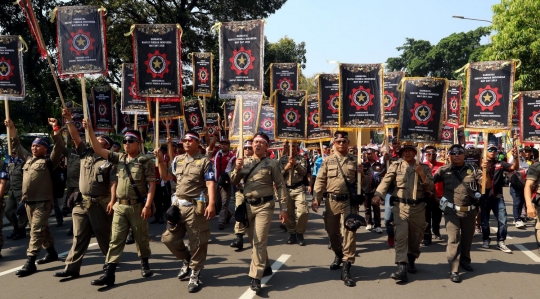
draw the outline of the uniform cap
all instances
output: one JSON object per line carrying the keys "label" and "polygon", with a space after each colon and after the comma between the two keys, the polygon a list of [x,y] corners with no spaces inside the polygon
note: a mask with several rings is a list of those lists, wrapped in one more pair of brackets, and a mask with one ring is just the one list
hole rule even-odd
{"label": "uniform cap", "polygon": [[366,226],[366,223],[365,218],[357,214],[350,214],[345,218],[344,223],[345,230],[346,229],[354,232],[363,225]]}

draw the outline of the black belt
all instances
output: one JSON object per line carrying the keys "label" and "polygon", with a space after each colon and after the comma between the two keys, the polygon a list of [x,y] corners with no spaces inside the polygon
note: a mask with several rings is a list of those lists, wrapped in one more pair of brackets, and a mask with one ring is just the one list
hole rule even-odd
{"label": "black belt", "polygon": [[411,205],[418,204],[423,202],[423,200],[419,199],[416,200],[412,199],[407,199],[395,197],[393,198],[395,202],[399,202],[405,204]]}
{"label": "black belt", "polygon": [[266,197],[260,198],[250,199],[246,199],[247,203],[253,206],[259,205],[263,203],[265,203],[271,200],[273,200],[273,195],[271,195]]}
{"label": "black belt", "polygon": [[291,185],[293,186],[287,186],[289,185],[285,186],[289,189],[293,189],[303,185],[303,182],[296,182],[298,183]]}
{"label": "black belt", "polygon": [[349,199],[349,194],[329,194],[329,198],[336,201],[345,201]]}

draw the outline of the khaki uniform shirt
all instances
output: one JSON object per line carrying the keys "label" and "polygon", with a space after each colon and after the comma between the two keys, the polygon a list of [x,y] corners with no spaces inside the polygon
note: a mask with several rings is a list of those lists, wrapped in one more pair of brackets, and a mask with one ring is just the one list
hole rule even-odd
{"label": "khaki uniform shirt", "polygon": [[178,199],[195,199],[201,196],[201,193],[206,193],[207,188],[206,185],[206,181],[215,181],[215,174],[212,163],[208,157],[198,152],[192,158],[187,154],[183,154],[175,157],[169,169],[169,174],[173,175],[177,178],[176,186],[176,190],[175,194]]}
{"label": "khaki uniform shirt", "polygon": [[[141,154],[140,152],[136,157],[128,161],[126,161],[129,167],[133,179],[142,197],[145,197],[147,193],[147,182],[155,182],[156,179],[155,174],[155,164],[153,161],[153,156]],[[127,199],[136,200],[138,199],[133,187],[131,185],[130,180],[125,167],[124,162],[128,155],[124,153],[116,153],[109,150],[108,161],[116,165],[117,165],[117,172],[118,182],[116,194],[117,199]]]}
{"label": "khaki uniform shirt", "polygon": [[[277,161],[267,157],[261,162],[261,160],[254,157],[245,158],[243,168],[239,171],[235,168],[231,173],[231,181],[233,185],[238,185],[243,178],[244,180],[244,197],[252,199],[273,196],[274,192],[274,183],[276,187],[278,199],[282,204],[286,204],[289,195],[285,185],[281,171]],[[247,181],[245,178],[251,170],[257,163],[259,163],[251,173]]]}
{"label": "khaki uniform shirt", "polygon": [[8,172],[10,178],[9,183],[10,181],[10,188],[15,191],[19,191],[22,190],[23,172],[22,168],[25,162],[18,157],[17,157],[14,162],[11,161],[11,157],[10,156],[10,161],[7,166]]}
{"label": "khaki uniform shirt", "polygon": [[[532,186],[536,187],[537,193],[540,193],[540,162],[536,162],[530,166],[527,172],[526,179],[526,180],[530,180],[534,181],[534,185]],[[532,198],[534,199],[535,195],[533,194]]]}
{"label": "khaki uniform shirt", "polygon": [[284,179],[284,181],[287,186],[291,186],[300,182],[303,182],[303,178],[307,173],[307,166],[306,159],[299,155],[294,156],[297,163],[293,170],[293,175],[291,181],[291,169],[285,171],[285,167],[290,159],[285,155],[280,158],[279,163],[280,169]]}
{"label": "khaki uniform shirt", "polygon": [[61,161],[63,149],[64,149],[65,145],[60,134],[51,136],[54,142],[54,146],[50,156],[51,170],[48,166],[46,157],[35,157],[21,146],[18,136],[12,138],[12,148],[16,149],[17,155],[26,162],[22,168],[23,172],[22,193],[22,200],[26,202],[36,202],[53,200],[53,186],[51,172],[53,170],[58,166]]}
{"label": "khaki uniform shirt", "polygon": [[81,164],[80,156],[71,149],[65,148],[63,154],[67,159],[67,176],[66,187],[77,188],[79,187],[80,172]]}
{"label": "khaki uniform shirt", "polygon": [[443,196],[450,202],[462,206],[471,206],[471,201],[470,194],[466,186],[464,186],[462,182],[469,183],[473,183],[476,181],[478,190],[476,191],[481,192],[481,187],[480,185],[482,177],[481,169],[476,169],[476,175],[472,165],[465,164],[461,167],[452,166],[450,163],[449,165],[442,166],[438,169],[433,178],[435,183],[439,182],[443,182]]}
{"label": "khaki uniform shirt", "polygon": [[[415,164],[409,165],[406,161],[402,160],[399,162],[393,163],[389,168],[385,176],[376,190],[374,195],[384,198],[391,184],[395,182],[395,188],[392,193],[393,196],[404,199],[413,199],[414,184],[416,171],[414,169]],[[420,177],[418,177],[418,181],[416,199],[422,199],[425,195],[425,191],[434,191],[434,186],[433,179],[430,168],[424,164],[420,164],[426,176],[426,180],[423,184]]]}
{"label": "khaki uniform shirt", "polygon": [[356,184],[357,176],[357,167],[358,165],[356,156],[351,154],[344,156],[336,152],[335,153],[326,157],[323,162],[320,169],[315,182],[314,189],[316,193],[316,200],[320,203],[323,197],[323,193],[327,192],[335,194],[350,194],[342,174],[338,166],[338,160],[349,184]]}
{"label": "khaki uniform shirt", "polygon": [[[112,163],[95,154],[92,148],[88,148],[84,142],[80,142],[77,148],[77,154],[80,155],[79,164],[80,172],[78,175],[80,178],[78,187],[82,195],[94,198],[110,195],[110,183],[113,181],[117,181],[116,170]],[[97,176],[101,174],[101,178]]]}

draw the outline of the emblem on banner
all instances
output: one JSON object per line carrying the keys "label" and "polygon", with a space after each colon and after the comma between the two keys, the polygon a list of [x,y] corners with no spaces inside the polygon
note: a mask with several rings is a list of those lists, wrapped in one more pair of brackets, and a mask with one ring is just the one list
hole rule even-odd
{"label": "emblem on banner", "polygon": [[277,85],[279,90],[292,90],[292,82],[291,80],[287,78],[283,78],[282,80],[281,78]]}
{"label": "emblem on banner", "polygon": [[254,118],[254,114],[252,109],[245,109],[247,110],[243,111],[243,115],[242,117],[244,126],[245,125],[249,125],[249,124],[252,120]]}
{"label": "emblem on banner", "polygon": [[319,115],[318,110],[317,110],[310,112],[309,118],[310,124],[315,127],[318,127]]}
{"label": "emblem on banner", "polygon": [[352,92],[349,96],[350,101],[351,99],[351,105],[355,107],[357,111],[362,110],[367,111],[369,107],[373,105],[373,101],[372,100],[375,96],[370,93],[370,89],[368,87],[367,89],[362,86],[360,87],[352,90]]}
{"label": "emblem on banner", "polygon": [[167,56],[164,52],[163,54],[157,50],[153,53],[148,53],[148,59],[144,62],[147,67],[147,73],[151,74],[152,78],[154,79],[158,77],[163,79],[164,75],[169,72],[169,66],[171,62],[167,60]]}
{"label": "emblem on banner", "polygon": [[261,127],[265,130],[268,131],[274,128],[274,124],[273,120],[269,118],[264,118],[261,123]]}
{"label": "emblem on banner", "polygon": [[433,120],[433,116],[435,112],[433,110],[433,106],[432,104],[428,104],[426,103],[428,102],[424,101],[423,102],[414,104],[414,108],[410,110],[412,117],[411,119],[415,121],[418,125],[428,125],[429,122]]}
{"label": "emblem on banner", "polygon": [[213,135],[216,131],[214,127],[215,126],[209,126],[208,129],[208,134]]}
{"label": "emblem on banner", "polygon": [[253,69],[253,63],[255,58],[252,54],[252,50],[246,50],[243,46],[238,50],[234,50],[232,56],[229,60],[231,63],[231,70],[235,71],[237,75],[242,75],[240,74],[248,75],[248,72]]}
{"label": "emblem on banner", "polygon": [[106,105],[103,104],[99,104],[98,111],[100,115],[101,116],[103,117],[107,115],[108,114],[108,110],[106,106]]}
{"label": "emblem on banner", "polygon": [[330,97],[327,101],[328,107],[332,112],[333,113],[338,113],[339,103],[339,93],[335,93],[337,94],[330,95]]}
{"label": "emblem on banner", "polygon": [[208,70],[205,68],[201,68],[198,73],[198,78],[201,83],[206,83],[208,80]]}
{"label": "emblem on banner", "polygon": [[442,138],[445,140],[451,140],[452,138],[452,132],[449,130],[444,130],[442,133]]}
{"label": "emblem on banner", "polygon": [[123,119],[123,122],[125,126],[127,126],[131,124],[129,115],[124,115],[122,119]]}
{"label": "emblem on banner", "polygon": [[293,108],[288,108],[290,109],[286,109],[283,115],[282,115],[286,124],[289,126],[294,126],[300,122],[300,118],[299,111]]}
{"label": "emblem on banner", "polygon": [[534,111],[530,117],[529,118],[531,126],[534,126],[536,130],[540,130],[540,110],[538,111]]}
{"label": "emblem on banner", "polygon": [[199,117],[196,113],[193,113],[189,115],[189,121],[192,125],[193,126],[198,126],[200,122],[200,118]]}
{"label": "emblem on banner", "polygon": [[5,60],[4,56],[3,58],[2,56],[0,59],[0,80],[9,80],[12,75],[13,77],[13,73],[12,71],[14,68],[12,64],[11,66],[11,61],[9,60]]}
{"label": "emblem on banner", "polygon": [[519,117],[518,116],[518,110],[514,105],[512,108],[512,116],[515,118]]}
{"label": "emblem on banner", "polygon": [[138,97],[137,96],[136,93],[136,86],[134,81],[132,81],[129,88],[129,94],[134,98]]}
{"label": "emblem on banner", "polygon": [[384,98],[383,102],[385,111],[391,111],[396,105],[397,100],[396,99],[394,93],[392,92],[385,91],[384,94]]}
{"label": "emblem on banner", "polygon": [[84,55],[88,55],[89,51],[94,49],[93,45],[95,41],[91,36],[90,32],[83,32],[81,28],[76,32],[71,32],[71,39],[68,41],[70,45],[70,51],[75,52],[77,56],[84,54]]}
{"label": "emblem on banner", "polygon": [[484,88],[479,88],[478,94],[475,97],[477,101],[476,106],[480,107],[482,111],[488,110],[492,112],[495,106],[500,106],[500,100],[503,96],[498,92],[498,88],[492,88],[489,84]]}
{"label": "emblem on banner", "polygon": [[458,101],[457,96],[456,98],[455,96],[450,99],[450,108],[451,110],[454,114],[458,112],[458,106],[459,108]]}

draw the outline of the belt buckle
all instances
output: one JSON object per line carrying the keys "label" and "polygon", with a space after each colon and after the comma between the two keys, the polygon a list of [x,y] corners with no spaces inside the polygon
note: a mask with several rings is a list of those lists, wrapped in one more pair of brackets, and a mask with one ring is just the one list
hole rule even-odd
{"label": "belt buckle", "polygon": [[469,207],[465,206],[460,206],[459,211],[461,212],[465,212],[469,211]]}

